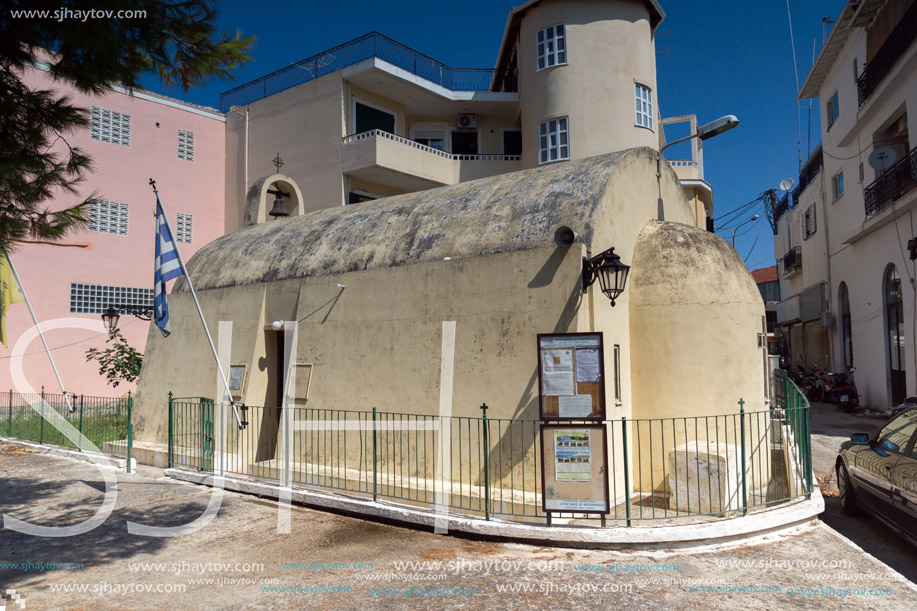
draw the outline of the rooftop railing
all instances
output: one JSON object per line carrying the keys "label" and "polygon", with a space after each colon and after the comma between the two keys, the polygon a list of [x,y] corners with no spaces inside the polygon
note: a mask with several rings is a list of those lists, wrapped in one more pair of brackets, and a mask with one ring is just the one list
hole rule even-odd
{"label": "rooftop railing", "polygon": [[[246,105],[369,59],[377,58],[441,87],[454,91],[491,91],[495,70],[474,68],[452,68],[377,32],[372,32],[222,93],[219,110],[226,112],[233,106]],[[515,83],[504,84],[504,90],[516,92]]]}
{"label": "rooftop railing", "polygon": [[858,102],[861,108],[879,86],[898,61],[905,53],[917,37],[917,4],[914,4],[908,11],[876,54],[866,66],[862,74],[857,80]]}

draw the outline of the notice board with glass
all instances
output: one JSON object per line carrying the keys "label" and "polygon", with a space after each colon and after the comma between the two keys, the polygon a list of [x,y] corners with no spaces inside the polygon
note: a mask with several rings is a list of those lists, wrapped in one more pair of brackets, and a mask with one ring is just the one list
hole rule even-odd
{"label": "notice board with glass", "polygon": [[541,425],[543,512],[609,513],[606,428],[604,424],[565,424],[554,423]]}
{"label": "notice board with glass", "polygon": [[538,334],[538,363],[540,406],[540,420],[588,420],[605,421],[605,409],[603,341],[601,332],[592,333]]}

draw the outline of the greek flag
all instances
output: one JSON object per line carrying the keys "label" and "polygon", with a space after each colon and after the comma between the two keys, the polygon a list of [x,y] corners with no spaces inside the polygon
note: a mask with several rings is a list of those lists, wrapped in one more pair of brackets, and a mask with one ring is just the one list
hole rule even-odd
{"label": "greek flag", "polygon": [[155,256],[154,295],[154,319],[164,337],[168,337],[170,333],[169,314],[167,300],[166,282],[180,276],[184,275],[178,260],[177,249],[168,222],[157,193]]}

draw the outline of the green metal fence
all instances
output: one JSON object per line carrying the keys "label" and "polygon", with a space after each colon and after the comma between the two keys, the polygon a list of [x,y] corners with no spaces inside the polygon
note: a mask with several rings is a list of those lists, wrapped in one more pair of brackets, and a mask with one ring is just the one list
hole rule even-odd
{"label": "green metal fence", "polygon": [[[248,406],[246,410],[247,427],[239,431],[228,405],[199,397],[170,400],[170,465],[304,487],[326,489],[378,500],[390,500],[422,507],[440,506],[457,513],[486,517],[499,516],[546,523],[549,517],[542,509],[541,420],[487,418],[484,405],[481,417],[444,417],[392,412]],[[605,424],[610,511],[606,519],[622,522],[736,514],[812,495],[812,482],[808,403],[786,377],[778,378],[792,402],[767,411],[746,412],[740,400],[735,413],[701,417],[607,420]],[[584,514],[551,513],[551,518],[597,519]]]}
{"label": "green metal fence", "polygon": [[[129,392],[126,397],[115,398],[70,394],[66,398],[63,394],[46,393],[43,388],[40,393],[22,394],[11,390],[0,395],[0,435],[15,439],[76,449],[82,451],[91,449],[84,443],[83,436],[101,451],[109,454],[131,458],[133,434],[131,419],[133,400]],[[49,422],[54,411],[81,434],[74,442]]]}

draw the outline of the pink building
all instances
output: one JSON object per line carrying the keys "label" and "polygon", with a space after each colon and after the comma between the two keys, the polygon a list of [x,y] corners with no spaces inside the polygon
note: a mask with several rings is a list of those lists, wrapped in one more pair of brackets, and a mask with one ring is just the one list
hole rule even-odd
{"label": "pink building", "polygon": [[[91,126],[69,136],[68,141],[92,156],[94,170],[79,187],[83,198],[94,193],[102,200],[90,208],[90,229],[67,235],[63,246],[24,244],[11,256],[40,323],[56,319],[101,321],[101,312],[110,304],[152,305],[155,197],[147,180],[156,179],[164,207],[185,260],[205,244],[224,234],[224,116],[218,111],[140,90],[131,96],[121,89],[100,97],[82,94],[50,79],[45,71],[37,68],[25,75],[25,83],[33,88],[57,89],[91,112]],[[87,330],[62,328],[44,333],[67,391],[79,394],[113,396],[135,389],[133,384],[123,383],[114,390],[98,372],[97,363],[84,360],[89,347],[105,347],[106,334]],[[7,318],[8,348],[0,347],[0,392],[12,387],[10,356],[19,337],[34,325],[24,302],[11,305]],[[48,392],[61,392],[40,341],[37,337],[25,350],[24,373],[35,390],[44,385]],[[118,327],[131,345],[143,352],[150,323],[124,314]],[[76,197],[64,196],[47,203],[49,208],[63,208],[79,201]]]}

